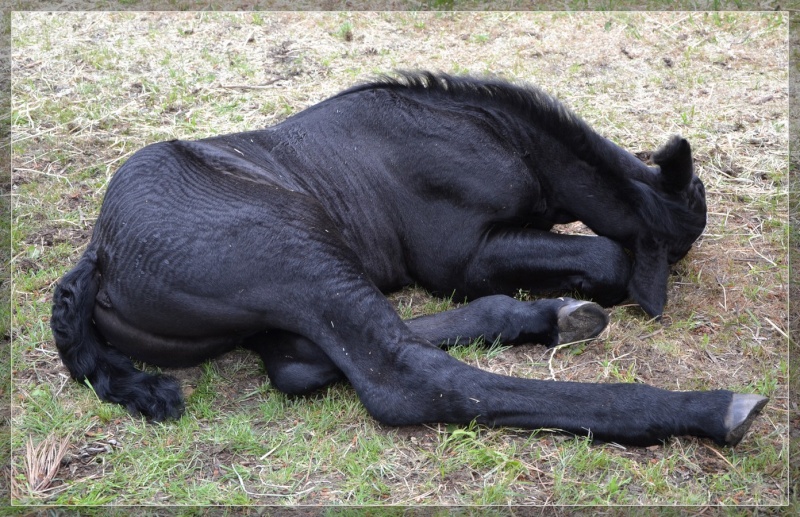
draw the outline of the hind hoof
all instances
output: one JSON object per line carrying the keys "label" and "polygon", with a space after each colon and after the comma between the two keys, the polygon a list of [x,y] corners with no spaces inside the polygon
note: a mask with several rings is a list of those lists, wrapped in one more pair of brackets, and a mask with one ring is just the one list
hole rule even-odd
{"label": "hind hoof", "polygon": [[564,298],[569,302],[558,310],[558,345],[595,338],[608,325],[609,317],[600,305],[592,302],[575,300]]}
{"label": "hind hoof", "polygon": [[742,394],[734,393],[724,423],[727,430],[725,437],[725,445],[730,446],[734,446],[738,444],[746,433],[753,421],[758,415],[769,399],[766,397],[754,394]]}

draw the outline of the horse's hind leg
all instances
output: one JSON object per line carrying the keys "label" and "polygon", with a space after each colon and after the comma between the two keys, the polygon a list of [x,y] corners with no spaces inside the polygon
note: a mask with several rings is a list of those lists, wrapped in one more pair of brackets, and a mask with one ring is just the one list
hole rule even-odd
{"label": "horse's hind leg", "polygon": [[346,377],[371,415],[386,425],[409,425],[434,422],[468,423],[474,420],[480,423],[530,428],[555,428],[574,433],[591,433],[596,439],[636,444],[653,444],[674,435],[688,434],[709,437],[721,444],[734,445],[767,400],[760,396],[735,394],[728,391],[672,392],[640,384],[587,384],[524,379],[495,374],[467,365],[413,333],[379,291],[360,275],[346,274],[344,278],[324,280],[317,288],[319,305],[304,317],[302,331]]}
{"label": "horse's hind leg", "polygon": [[[289,355],[299,347],[315,360],[298,367],[301,375],[324,373],[332,379],[347,378],[368,412],[380,422],[389,425],[409,425],[435,422],[468,423],[474,420],[483,424],[533,428],[553,428],[580,434],[590,433],[597,439],[635,444],[653,444],[673,435],[687,434],[710,437],[720,444],[733,445],[740,440],[750,423],[766,402],[766,398],[723,391],[693,392],[671,392],[640,384],[586,384],[515,378],[484,371],[459,361],[413,332],[410,327],[424,328],[421,323],[406,325],[378,289],[363,276],[356,263],[331,256],[332,274],[315,277],[315,303],[310,307],[305,298],[280,295],[279,299],[286,315],[279,323],[303,339],[287,339],[285,343],[293,343]],[[289,361],[271,373],[277,384],[301,392],[314,384],[325,385],[326,377],[312,378],[312,383],[293,387],[292,368]],[[269,362],[274,355],[267,351],[261,355]],[[559,313],[556,305],[544,312]],[[441,331],[440,325],[430,325],[426,328]],[[439,323],[454,315],[445,313]],[[289,316],[303,313],[302,319]],[[268,342],[264,339],[264,348],[269,351]],[[572,313],[581,313],[579,305]]]}

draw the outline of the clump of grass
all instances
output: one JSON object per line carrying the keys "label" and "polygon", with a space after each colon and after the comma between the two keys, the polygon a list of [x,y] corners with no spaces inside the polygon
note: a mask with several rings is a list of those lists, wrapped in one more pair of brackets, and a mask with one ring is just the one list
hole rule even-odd
{"label": "clump of grass", "polygon": [[353,25],[349,20],[342,23],[337,31],[337,36],[344,41],[349,42],[353,40]]}

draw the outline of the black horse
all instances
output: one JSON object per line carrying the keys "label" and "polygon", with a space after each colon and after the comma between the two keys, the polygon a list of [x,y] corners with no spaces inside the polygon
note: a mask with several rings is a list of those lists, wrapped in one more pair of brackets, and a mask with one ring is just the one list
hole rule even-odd
{"label": "black horse", "polygon": [[[90,244],[75,268],[64,277],[55,290],[51,327],[62,359],[75,379],[90,382],[98,396],[155,420],[180,416],[184,406],[177,381],[136,371],[129,357],[162,366],[189,366],[241,346],[257,351],[275,388],[300,395],[339,380],[349,381],[372,416],[389,425],[444,422],[555,428],[630,444],[650,444],[681,433],[711,438],[719,444],[736,445],[768,399],[725,391],[671,392],[640,384],[590,384],[520,379],[489,373],[459,362],[439,347],[462,338],[555,344],[597,336],[608,320],[600,305],[564,298],[522,302],[506,296],[519,291],[578,291],[606,306],[631,298],[653,317],[664,310],[669,265],[682,258],[706,226],[705,189],[694,173],[689,143],[676,136],[655,154],[652,168],[596,133],[561,104],[538,89],[489,80],[411,72],[349,89],[268,129],[192,141],[177,140],[150,145],[131,156],[110,182]],[[414,282],[435,293],[473,300],[466,307],[402,322],[382,293]],[[560,235],[549,232],[554,223],[583,221],[597,236]]]}

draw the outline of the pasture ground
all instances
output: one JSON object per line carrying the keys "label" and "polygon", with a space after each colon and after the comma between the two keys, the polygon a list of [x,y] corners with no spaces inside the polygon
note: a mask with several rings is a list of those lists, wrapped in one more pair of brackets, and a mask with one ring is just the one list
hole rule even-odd
{"label": "pasture ground", "polygon": [[[788,20],[780,13],[297,13],[27,13],[12,16],[12,281],[12,502],[19,505],[654,505],[776,505],[788,503],[788,340]],[[173,138],[195,138],[268,126],[352,84],[393,70],[420,68],[474,74],[496,74],[512,80],[534,82],[561,99],[603,134],[635,153],[654,150],[676,132],[690,139],[709,200],[709,226],[688,257],[674,268],[663,325],[648,320],[636,306],[614,307],[609,328],[594,342],[554,351],[533,344],[510,348],[469,345],[451,353],[481,368],[518,376],[594,382],[642,382],[678,390],[723,388],[766,395],[772,400],[738,448],[730,450],[699,439],[677,438],[657,447],[627,448],[544,432],[437,425],[388,429],[371,420],[349,386],[334,386],[306,399],[287,397],[271,388],[256,357],[242,350],[195,368],[176,371],[187,397],[187,413],[180,421],[151,425],[95,398],[91,391],[71,381],[58,358],[48,326],[53,283],[73,265],[88,242],[107,181],[130,154],[148,143]],[[390,297],[404,317],[443,310],[453,305],[412,287]],[[576,224],[559,231],[586,231]],[[188,507],[173,513],[200,513]]]}

